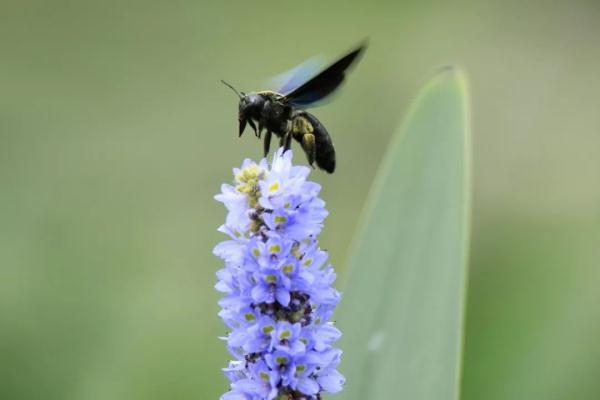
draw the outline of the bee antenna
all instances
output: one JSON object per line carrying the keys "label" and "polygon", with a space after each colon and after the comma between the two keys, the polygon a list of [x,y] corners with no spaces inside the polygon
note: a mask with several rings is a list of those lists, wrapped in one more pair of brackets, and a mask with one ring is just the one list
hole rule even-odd
{"label": "bee antenna", "polygon": [[223,80],[221,80],[222,83],[232,89],[238,96],[241,100],[243,98],[244,92],[241,92],[241,94],[230,84]]}

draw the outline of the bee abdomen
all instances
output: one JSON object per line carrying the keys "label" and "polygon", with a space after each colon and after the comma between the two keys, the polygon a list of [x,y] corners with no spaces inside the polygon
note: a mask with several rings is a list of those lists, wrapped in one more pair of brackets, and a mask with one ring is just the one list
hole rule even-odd
{"label": "bee abdomen", "polygon": [[302,144],[302,138],[304,134],[314,135],[315,160],[318,167],[330,173],[334,173],[336,161],[334,145],[326,129],[315,116],[305,111],[301,111],[294,114],[292,118],[292,135],[298,142]]}

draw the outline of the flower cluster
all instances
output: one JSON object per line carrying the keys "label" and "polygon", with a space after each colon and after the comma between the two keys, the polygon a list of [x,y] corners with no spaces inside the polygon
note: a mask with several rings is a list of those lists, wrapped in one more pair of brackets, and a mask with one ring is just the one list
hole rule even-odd
{"label": "flower cluster", "polygon": [[265,158],[258,164],[246,159],[239,169],[234,169],[235,186],[223,184],[222,193],[214,197],[226,206],[228,213],[225,224],[218,229],[231,238],[215,246],[214,253],[224,261],[225,267],[218,271],[216,289],[225,294],[219,303],[222,309],[219,314],[231,331],[225,338],[228,349],[235,359],[223,370],[231,382],[231,389],[220,400],[268,400],[277,399],[318,400],[321,392],[335,393],[341,390],[345,378],[336,370],[342,352],[331,345],[342,335],[329,319],[341,295],[332,286],[336,276],[331,265],[327,264],[327,253],[319,248],[316,238],[323,226],[323,221],[327,214],[324,202],[318,197],[320,185],[306,180],[310,171],[308,167],[292,166],[292,152],[279,149],[270,168]]}

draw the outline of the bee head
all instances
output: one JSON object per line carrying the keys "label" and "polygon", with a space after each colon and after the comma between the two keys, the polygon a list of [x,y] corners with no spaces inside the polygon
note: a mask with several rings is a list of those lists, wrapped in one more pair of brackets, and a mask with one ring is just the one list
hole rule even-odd
{"label": "bee head", "polygon": [[248,94],[244,94],[240,98],[239,107],[239,111],[240,119],[243,115],[243,117],[250,118],[254,116],[258,116],[264,104],[265,99],[258,94],[254,93],[250,93]]}
{"label": "bee head", "polygon": [[247,123],[250,122],[250,125],[256,130],[252,122],[252,119],[258,120],[265,102],[265,98],[259,94],[253,93],[246,94],[242,92],[243,96],[240,96],[239,109],[239,113],[238,117],[239,121],[239,136],[241,136],[245,128]]}
{"label": "bee head", "polygon": [[257,119],[263,106],[265,101],[264,97],[256,93],[251,93],[247,94],[236,89],[231,85],[225,81],[221,80],[222,83],[232,89],[240,99],[239,106],[239,136],[241,136],[247,123],[250,122],[250,125],[256,130],[255,126],[252,121],[252,118]]}

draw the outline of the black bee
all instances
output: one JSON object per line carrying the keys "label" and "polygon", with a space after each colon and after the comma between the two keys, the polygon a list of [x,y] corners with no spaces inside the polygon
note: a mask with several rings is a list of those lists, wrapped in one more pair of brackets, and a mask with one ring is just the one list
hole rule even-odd
{"label": "black bee", "polygon": [[312,166],[315,161],[317,166],[329,173],[333,173],[335,169],[335,152],[333,143],[326,129],[315,116],[309,113],[304,109],[323,99],[335,91],[344,80],[346,71],[365,49],[364,43],[307,81],[281,93],[270,91],[253,92],[247,94],[243,92],[239,93],[234,87],[224,81],[221,81],[233,90],[240,97],[239,108],[239,137],[243,133],[247,124],[254,130],[256,136],[260,139],[263,131],[267,131],[264,138],[264,156],[268,156],[272,134],[276,135],[280,140],[280,145],[286,149],[290,149],[292,137],[299,142],[307,157],[308,163]]}

